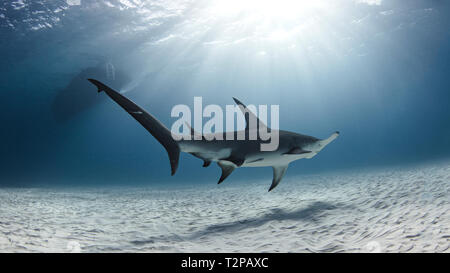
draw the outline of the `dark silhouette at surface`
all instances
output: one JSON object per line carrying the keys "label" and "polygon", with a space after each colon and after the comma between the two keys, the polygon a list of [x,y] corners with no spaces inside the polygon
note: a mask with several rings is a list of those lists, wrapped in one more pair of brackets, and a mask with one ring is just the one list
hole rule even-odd
{"label": "dark silhouette at surface", "polygon": [[83,70],[71,80],[67,87],[59,91],[54,100],[52,106],[52,110],[57,121],[66,121],[81,112],[106,99],[102,96],[94,96],[96,89],[94,86],[87,81],[87,78],[94,77],[98,78],[105,82],[115,86],[119,89],[123,87],[130,82],[130,78],[126,74],[121,71],[116,69],[112,63],[107,62],[94,67],[90,67]]}

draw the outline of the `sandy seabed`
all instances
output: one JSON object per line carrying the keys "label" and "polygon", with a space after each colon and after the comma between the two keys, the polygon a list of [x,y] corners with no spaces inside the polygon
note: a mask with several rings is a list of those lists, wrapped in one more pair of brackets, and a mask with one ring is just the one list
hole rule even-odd
{"label": "sandy seabed", "polygon": [[271,180],[234,183],[232,177],[220,185],[209,185],[163,188],[159,187],[139,187],[66,189],[32,188],[27,189],[6,188],[0,189],[0,252],[450,252],[450,163],[402,169],[364,171],[308,176],[290,176],[289,172],[279,186],[271,193],[266,192]]}

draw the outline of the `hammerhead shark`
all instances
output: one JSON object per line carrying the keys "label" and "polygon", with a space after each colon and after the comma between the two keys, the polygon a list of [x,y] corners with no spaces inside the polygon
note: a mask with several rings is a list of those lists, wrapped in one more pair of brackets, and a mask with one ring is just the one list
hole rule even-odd
{"label": "hammerhead shark", "polygon": [[[87,79],[97,87],[99,93],[103,91],[113,100],[142,125],[167,151],[169,157],[171,168],[171,175],[175,175],[178,165],[180,151],[188,153],[203,160],[203,167],[207,167],[213,162],[217,162],[218,166],[222,169],[222,173],[219,179],[218,184],[222,183],[236,168],[243,167],[267,167],[269,166],[273,168],[273,178],[272,183],[268,191],[273,190],[280,182],[285,174],[288,167],[291,162],[304,158],[312,158],[326,146],[339,136],[339,132],[337,131],[327,138],[322,140],[311,136],[304,135],[282,130],[278,130],[279,140],[279,144],[277,149],[273,151],[261,151],[260,144],[264,142],[258,138],[255,140],[248,139],[240,140],[225,140],[225,137],[217,138],[207,137],[195,131],[191,127],[191,135],[198,135],[194,140],[187,140],[183,138],[179,140],[175,140],[170,130],[153,116],[121,94],[102,83],[94,79]],[[249,119],[254,117],[258,122],[258,126],[264,126],[266,129],[271,130],[262,122],[241,102],[237,99],[233,98],[245,116],[246,124],[245,133],[249,134]],[[243,131],[233,131],[236,136]]]}

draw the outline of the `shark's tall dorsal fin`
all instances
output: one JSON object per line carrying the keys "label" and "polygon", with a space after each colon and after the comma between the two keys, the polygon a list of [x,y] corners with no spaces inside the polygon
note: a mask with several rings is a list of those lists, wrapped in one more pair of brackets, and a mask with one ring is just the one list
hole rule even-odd
{"label": "shark's tall dorsal fin", "polygon": [[233,97],[233,99],[235,102],[239,107],[245,118],[246,123],[246,127],[245,130],[249,130],[250,122],[250,115],[257,123],[257,128],[265,129],[268,128],[266,124],[261,121],[256,115],[247,108],[247,106],[237,99]]}
{"label": "shark's tall dorsal fin", "polygon": [[268,191],[270,192],[272,190],[279,184],[283,177],[286,172],[288,165],[283,165],[285,166],[273,166],[273,180],[271,185]]}
{"label": "shark's tall dorsal fin", "polygon": [[225,164],[218,162],[218,166],[222,169],[222,173],[220,178],[218,182],[218,184],[222,183],[234,170],[236,168],[232,165]]}

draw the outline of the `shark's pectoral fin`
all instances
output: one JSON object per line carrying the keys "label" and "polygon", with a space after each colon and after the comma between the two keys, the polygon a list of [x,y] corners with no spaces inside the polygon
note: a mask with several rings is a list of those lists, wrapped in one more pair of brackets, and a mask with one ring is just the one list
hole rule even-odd
{"label": "shark's pectoral fin", "polygon": [[268,191],[270,192],[272,190],[279,184],[283,177],[286,172],[288,165],[283,165],[285,166],[273,166],[273,180],[271,185]]}
{"label": "shark's pectoral fin", "polygon": [[222,173],[220,178],[218,182],[218,184],[222,183],[233,171],[236,168],[233,165],[223,164],[219,162],[218,164],[221,169],[222,169]]}
{"label": "shark's pectoral fin", "polygon": [[209,160],[205,160],[204,158],[204,163],[202,167],[208,167],[211,163],[211,161]]}
{"label": "shark's pectoral fin", "polygon": [[231,154],[229,157],[221,159],[223,161],[227,161],[231,162],[237,166],[238,167],[242,166],[245,160],[245,158],[241,156]]}

